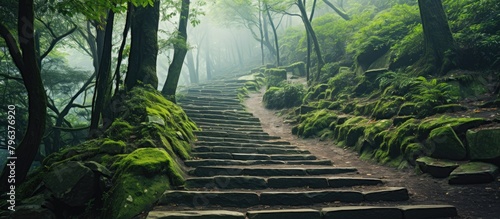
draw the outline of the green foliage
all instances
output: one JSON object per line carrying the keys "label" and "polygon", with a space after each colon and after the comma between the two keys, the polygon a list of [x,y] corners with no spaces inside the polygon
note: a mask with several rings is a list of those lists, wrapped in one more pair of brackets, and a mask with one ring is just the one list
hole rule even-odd
{"label": "green foliage", "polygon": [[497,54],[500,49],[500,36],[498,31],[500,28],[500,4],[495,0],[483,0],[479,1],[471,0],[446,0],[443,2],[449,19],[450,27],[454,35],[454,37],[462,53],[467,54],[461,61],[461,64],[468,68],[500,67],[500,56]]}
{"label": "green foliage", "polygon": [[348,52],[352,52],[358,55],[370,48],[375,49],[380,48],[383,46],[392,46],[398,41],[404,38],[420,21],[420,16],[418,6],[412,6],[404,4],[402,5],[396,5],[386,11],[380,13],[367,25],[361,28],[353,37],[353,41],[347,45]]}
{"label": "green foliage", "polygon": [[325,129],[329,127],[329,125],[337,119],[337,115],[332,111],[327,110],[323,109],[321,110],[313,111],[301,117],[304,118],[297,127],[297,131],[296,134],[305,138],[317,135]]}
{"label": "green foliage", "polygon": [[411,98],[414,102],[416,102],[421,114],[425,115],[432,114],[431,110],[436,106],[455,102],[459,99],[460,95],[459,91],[453,87],[446,83],[441,83],[436,79],[427,80],[425,77],[421,76],[417,78],[417,86],[412,89],[414,89]]}
{"label": "green foliage", "polygon": [[302,100],[304,96],[305,92],[304,86],[302,84],[288,83],[282,83],[277,87],[270,87],[266,92],[263,97],[263,102],[265,107],[271,109],[280,109],[293,107],[302,104]]}

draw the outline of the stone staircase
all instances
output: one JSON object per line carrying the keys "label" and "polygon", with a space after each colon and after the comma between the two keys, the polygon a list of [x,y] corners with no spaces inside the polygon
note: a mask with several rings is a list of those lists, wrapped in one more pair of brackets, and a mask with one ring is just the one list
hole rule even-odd
{"label": "stone staircase", "polygon": [[315,155],[275,136],[271,136],[263,131],[259,119],[247,112],[237,96],[237,89],[244,86],[244,81],[227,80],[213,82],[189,88],[179,102],[188,115],[203,130],[196,133],[198,140],[193,148],[192,160],[185,161],[185,165],[190,168],[184,190],[167,190],[154,209],[148,213],[147,218],[177,219],[181,218],[226,219],[298,219],[363,218],[376,219],[451,218],[457,215],[455,207],[448,205],[410,205],[408,189],[401,187],[387,187],[380,178],[360,178],[355,167],[337,166],[330,160],[318,159]]}

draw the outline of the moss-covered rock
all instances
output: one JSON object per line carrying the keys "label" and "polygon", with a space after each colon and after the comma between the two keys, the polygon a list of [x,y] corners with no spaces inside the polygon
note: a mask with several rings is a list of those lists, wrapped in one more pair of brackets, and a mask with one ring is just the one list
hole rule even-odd
{"label": "moss-covered rock", "polygon": [[318,135],[323,129],[328,128],[331,123],[337,119],[337,115],[333,112],[325,109],[320,110],[314,111],[305,115],[305,119],[301,121],[299,125],[297,127],[297,134],[305,138],[310,137],[314,135]]}
{"label": "moss-covered rock", "polygon": [[374,110],[373,109],[372,117],[379,119],[387,119],[392,118],[392,117],[397,115],[399,110],[401,106],[404,102],[404,98],[400,97],[392,97],[391,99],[385,100],[383,99],[378,101],[378,102]]}
{"label": "moss-covered rock", "polygon": [[453,184],[467,184],[484,183],[488,183],[494,181],[498,175],[499,171],[498,167],[492,164],[480,162],[471,162],[466,164],[461,165],[453,171],[450,175],[448,183]]}
{"label": "moss-covered rock", "polygon": [[156,148],[140,148],[131,153],[115,164],[117,170],[113,179],[114,185],[110,191],[109,196],[105,201],[105,206],[109,206],[106,211],[107,218],[131,218],[139,214],[151,206],[165,191],[173,186],[180,185],[184,183],[180,168],[174,160],[165,150]]}
{"label": "moss-covered rock", "polygon": [[477,127],[484,124],[489,123],[485,119],[481,118],[459,118],[447,116],[442,116],[440,117],[430,117],[423,120],[418,127],[418,132],[420,139],[427,139],[428,135],[433,129],[447,125],[451,127],[459,135],[465,133],[466,130]]}
{"label": "moss-covered rock", "polygon": [[470,152],[470,159],[475,160],[496,159],[500,158],[500,128],[491,128],[487,129],[481,129],[467,130],[466,137]]}
{"label": "moss-covered rock", "polygon": [[431,156],[435,158],[449,159],[452,160],[462,160],[466,158],[467,151],[464,145],[455,132],[450,126],[444,126],[433,129],[430,133],[426,143],[426,146],[431,153]]}
{"label": "moss-covered rock", "polygon": [[126,144],[125,142],[121,141],[116,141],[109,139],[110,140],[105,140],[101,146],[99,148],[99,153],[104,153],[112,155],[124,153],[125,152]]}
{"label": "moss-covered rock", "polygon": [[449,176],[451,172],[459,166],[459,164],[455,161],[441,160],[429,157],[421,157],[416,160],[416,162],[420,170],[424,173],[428,173],[432,176],[438,178],[445,178]]}
{"label": "moss-covered rock", "polygon": [[292,73],[293,75],[300,76],[305,76],[306,74],[305,67],[305,63],[303,62],[297,62],[283,68],[285,69],[285,70]]}

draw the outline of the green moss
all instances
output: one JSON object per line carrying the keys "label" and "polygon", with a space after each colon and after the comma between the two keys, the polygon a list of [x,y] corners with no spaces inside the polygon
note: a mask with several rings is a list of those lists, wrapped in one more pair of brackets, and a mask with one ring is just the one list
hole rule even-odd
{"label": "green moss", "polygon": [[110,127],[106,130],[105,135],[109,138],[117,141],[121,140],[122,141],[128,141],[134,130],[132,125],[126,121],[125,122],[122,118],[118,118],[113,121],[113,122]]}
{"label": "green moss", "polygon": [[325,109],[314,111],[304,115],[305,119],[301,120],[300,124],[297,127],[297,134],[304,137],[310,137],[314,135],[318,135],[322,130],[329,127],[329,125],[337,119],[337,115],[334,112]]}
{"label": "green moss", "polygon": [[129,154],[113,164],[113,168],[117,170],[113,179],[114,183],[113,187],[109,192],[109,196],[105,201],[105,206],[109,206],[106,211],[107,218],[131,218],[152,206],[155,201],[168,189],[174,186],[182,185],[184,181],[180,168],[170,155],[164,149],[152,148],[140,148]]}
{"label": "green moss", "polygon": [[[314,100],[323,99],[326,97],[326,93],[324,93],[322,92],[324,92],[328,89],[329,85],[327,84],[320,84],[310,88],[309,89],[306,94],[303,102],[307,102],[311,100]],[[323,96],[323,98],[319,98],[319,97],[321,93],[323,93]]]}
{"label": "green moss", "polygon": [[100,153],[104,153],[112,155],[116,154],[120,154],[125,152],[126,145],[125,142],[121,141],[116,141],[109,139],[108,140],[104,140],[104,141],[100,147],[99,150]]}
{"label": "green moss", "polygon": [[374,118],[381,119],[386,119],[391,118],[396,115],[397,115],[399,110],[401,106],[404,102],[404,98],[395,96],[387,100],[383,99],[379,100],[374,110],[372,115]]}
{"label": "green moss", "polygon": [[447,125],[453,128],[458,135],[464,134],[467,129],[474,128],[486,123],[485,119],[479,118],[458,118],[447,116],[443,116],[439,117],[431,117],[424,119],[418,127],[418,132],[420,139],[425,140],[433,129]]}
{"label": "green moss", "polygon": [[444,126],[433,129],[430,133],[426,142],[426,146],[431,153],[431,156],[435,158],[440,158],[454,160],[461,160],[465,158],[467,153],[465,148],[462,142],[456,134],[454,130],[449,126]]}

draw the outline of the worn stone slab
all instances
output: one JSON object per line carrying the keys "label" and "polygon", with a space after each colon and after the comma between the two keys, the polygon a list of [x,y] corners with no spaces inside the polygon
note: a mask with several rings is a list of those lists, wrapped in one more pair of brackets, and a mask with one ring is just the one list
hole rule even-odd
{"label": "worn stone slab", "polygon": [[269,188],[287,188],[300,187],[321,188],[328,188],[329,186],[326,178],[312,177],[271,177],[267,179],[267,183]]}
{"label": "worn stone slab", "polygon": [[188,188],[206,188],[210,189],[215,188],[217,187],[214,181],[213,177],[197,177],[195,178],[190,178],[185,180],[185,187]]}
{"label": "worn stone slab", "polygon": [[450,205],[416,205],[412,206],[402,206],[398,207],[402,210],[404,217],[404,219],[416,219],[437,218],[446,218],[453,217],[457,216],[457,211],[455,207]]}
{"label": "worn stone slab", "polygon": [[238,160],[270,160],[272,159],[270,155],[263,154],[245,153],[232,153],[232,155],[233,159]]}
{"label": "worn stone slab", "polygon": [[366,201],[405,201],[409,199],[409,197],[407,189],[403,187],[394,187],[382,190],[364,192],[364,197]]}
{"label": "worn stone slab", "polygon": [[285,164],[296,165],[317,165],[326,166],[330,166],[334,163],[330,160],[290,160],[285,162],[287,163]]}
{"label": "worn stone slab", "polygon": [[471,162],[461,165],[451,172],[448,182],[451,184],[465,184],[484,183],[488,183],[494,181],[498,175],[500,169],[495,165],[487,163],[479,162]]}
{"label": "worn stone slab", "polygon": [[258,153],[258,151],[256,148],[244,147],[213,147],[211,148],[213,152],[220,152],[237,153]]}
{"label": "worn stone slab", "polygon": [[[252,165],[273,164],[286,164],[286,162],[284,161],[272,160],[234,160],[212,159],[204,159],[202,160],[192,160],[184,161],[185,165],[190,167],[209,166],[225,166],[244,165],[248,166]],[[319,165],[321,164],[316,164]]]}
{"label": "worn stone slab", "polygon": [[374,185],[383,184],[382,180],[373,178],[369,178],[351,177],[330,177],[329,179],[328,177],[328,182],[329,186],[334,188],[345,187],[357,186],[364,185]]}
{"label": "worn stone slab", "polygon": [[214,176],[213,179],[215,183],[216,186],[221,189],[265,189],[267,188],[267,184],[265,178],[260,177],[242,176]]}
{"label": "worn stone slab", "polygon": [[393,207],[385,207],[363,206],[344,206],[342,207],[335,207],[323,208],[321,211],[324,219],[403,219],[403,214],[401,209]]}
{"label": "worn stone slab", "polygon": [[248,125],[259,126],[261,125],[260,122],[252,121],[248,121],[232,120],[218,119],[200,118],[195,118],[197,119],[192,119],[196,122],[204,122],[208,123],[226,125],[226,124],[237,125]]}
{"label": "worn stone slab", "polygon": [[270,210],[252,211],[248,211],[247,214],[248,219],[321,219],[321,212],[313,209],[286,209],[284,210]]}
{"label": "worn stone slab", "polygon": [[256,149],[258,153],[267,154],[311,154],[308,150],[294,149],[289,149],[271,148],[256,148]]}
{"label": "worn stone slab", "polygon": [[297,146],[290,145],[290,143],[281,145],[267,142],[259,143],[254,143],[234,142],[222,142],[202,141],[198,140],[196,143],[197,146],[216,147],[265,147],[274,148],[293,149],[297,149]]}
{"label": "worn stone slab", "polygon": [[312,175],[320,175],[333,174],[337,174],[353,172],[357,172],[357,169],[353,167],[320,167],[316,168],[311,168],[307,169],[307,174]]}
{"label": "worn stone slab", "polygon": [[301,154],[272,154],[270,156],[272,160],[316,160],[317,158],[317,157],[313,155]]}
{"label": "worn stone slab", "polygon": [[206,166],[202,166],[195,168],[191,173],[195,176],[203,177],[207,177],[219,175],[226,175],[231,176],[238,175],[242,175],[244,174],[244,170],[243,168],[233,167],[226,167]]}
{"label": "worn stone slab", "polygon": [[245,219],[245,214],[238,212],[233,211],[215,210],[209,211],[150,211],[148,214],[147,219],[192,219],[190,218],[197,219],[195,218],[204,219]]}
{"label": "worn stone slab", "polygon": [[212,191],[166,191],[159,200],[159,205],[169,205],[173,204],[178,205],[182,205],[194,207],[211,206],[217,205],[231,207],[247,207],[254,206],[259,204],[259,197],[256,193],[250,192],[238,192],[232,191],[228,192]]}
{"label": "worn stone slab", "polygon": [[267,168],[245,168],[242,173],[243,175],[258,176],[301,176],[306,175],[306,169],[302,168],[291,168],[293,167],[288,168],[284,168],[280,167],[281,168],[274,168],[271,167]]}
{"label": "worn stone slab", "polygon": [[193,154],[192,152],[192,157],[196,157],[206,159],[233,159],[233,157],[231,153],[219,152],[194,152]]}
{"label": "worn stone slab", "polygon": [[425,173],[429,173],[432,176],[438,178],[445,178],[449,176],[451,172],[459,166],[459,165],[456,161],[441,160],[429,157],[421,157],[416,160],[416,162],[420,170]]}
{"label": "worn stone slab", "polygon": [[304,192],[262,192],[260,195],[260,200],[261,204],[266,205],[290,205],[294,206],[301,205],[309,205],[315,203],[337,202],[336,201],[351,203],[357,203],[363,201],[363,195],[361,192],[351,191],[306,191]]}

